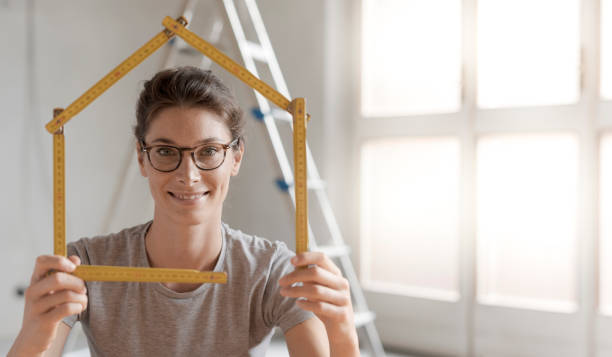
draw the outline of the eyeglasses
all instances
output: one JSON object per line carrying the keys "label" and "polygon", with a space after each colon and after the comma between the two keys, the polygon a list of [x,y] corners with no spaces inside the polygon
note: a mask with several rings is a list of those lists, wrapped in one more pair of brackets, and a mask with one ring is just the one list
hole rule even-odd
{"label": "eyeglasses", "polygon": [[228,144],[214,143],[208,143],[193,147],[179,147],[168,145],[156,145],[146,146],[144,140],[140,140],[141,146],[141,151],[147,153],[148,160],[154,169],[163,172],[170,172],[175,170],[180,166],[184,151],[190,152],[192,160],[199,169],[204,170],[213,170],[221,166],[225,159],[227,150],[234,146],[240,141],[238,137]]}

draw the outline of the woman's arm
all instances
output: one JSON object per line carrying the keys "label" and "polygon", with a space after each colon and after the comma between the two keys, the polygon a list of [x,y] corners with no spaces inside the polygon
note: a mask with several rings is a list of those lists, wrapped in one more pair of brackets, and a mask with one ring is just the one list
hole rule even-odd
{"label": "woman's arm", "polygon": [[329,346],[325,328],[321,321],[318,318],[314,317],[289,329],[285,334],[285,338],[289,352],[291,357],[308,357],[329,356]]}
{"label": "woman's arm", "polygon": [[52,343],[51,347],[44,353],[43,357],[61,357],[67,339],[69,335],[71,330],[70,326],[64,323],[60,323],[57,328],[56,337]]}
{"label": "woman's arm", "polygon": [[[333,357],[360,356],[357,333],[354,324],[354,320],[349,283],[342,275],[341,271],[327,256],[319,252],[304,252],[291,259],[293,266],[302,267],[283,277],[279,281],[281,288],[280,294],[288,297],[301,298],[296,303],[300,308],[313,312],[320,320],[318,328],[314,323],[310,323],[296,331],[295,346],[294,350],[305,348],[311,348],[313,344],[318,344],[328,342],[329,348],[329,355]],[[328,339],[322,339],[319,331],[324,331]],[[300,324],[288,331],[287,335],[297,327],[304,324]],[[293,343],[287,338],[288,345]],[[293,286],[300,281],[301,285]],[[320,327],[321,321],[324,328]],[[290,345],[290,351],[294,348]]]}

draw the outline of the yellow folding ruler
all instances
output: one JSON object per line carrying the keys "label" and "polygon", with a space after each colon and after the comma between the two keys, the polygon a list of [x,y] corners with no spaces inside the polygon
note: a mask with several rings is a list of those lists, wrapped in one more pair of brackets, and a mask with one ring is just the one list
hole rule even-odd
{"label": "yellow folding ruler", "polygon": [[308,217],[307,200],[308,196],[307,187],[306,134],[306,121],[305,102],[304,98],[296,98],[290,105],[293,110],[293,140],[294,162],[294,185],[296,205],[296,250],[297,254],[308,251]]}
{"label": "yellow folding ruler", "polygon": [[[54,118],[46,125],[46,129],[53,134],[54,224],[54,254],[66,256],[65,221],[65,163],[63,126],[121,78],[163,45],[175,34],[181,37],[188,43],[281,108],[292,114],[294,119],[294,167],[296,206],[296,252],[300,253],[308,250],[307,188],[306,171],[306,121],[309,117],[305,110],[305,100],[300,98],[290,101],[277,91],[258,78],[213,46],[185,28],[187,21],[182,17],[177,20],[167,17],[161,23],[167,28],[159,33],[99,81],[65,109],[54,109]],[[73,274],[85,280],[96,281],[176,282],[191,283],[205,282],[216,283],[227,283],[227,273],[179,269],[125,267],[80,265]]]}

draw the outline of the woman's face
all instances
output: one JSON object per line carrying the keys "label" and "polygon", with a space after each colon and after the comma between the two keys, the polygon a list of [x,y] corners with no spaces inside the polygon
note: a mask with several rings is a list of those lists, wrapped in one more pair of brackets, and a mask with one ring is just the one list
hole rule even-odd
{"label": "woman's face", "polygon": [[[228,148],[223,165],[213,170],[201,170],[195,165],[189,152],[184,150],[180,166],[172,172],[160,172],[153,168],[145,153],[139,152],[138,157],[141,174],[148,178],[151,193],[155,202],[155,218],[165,218],[185,224],[197,224],[221,218],[222,204],[227,194],[230,178],[238,173],[244,149],[241,144],[239,149]],[[193,147],[206,143],[214,143],[229,144],[232,140],[230,131],[222,118],[213,112],[202,108],[191,108],[171,107],[161,110],[152,121],[145,137],[145,146],[160,145],[169,145],[179,147]]]}

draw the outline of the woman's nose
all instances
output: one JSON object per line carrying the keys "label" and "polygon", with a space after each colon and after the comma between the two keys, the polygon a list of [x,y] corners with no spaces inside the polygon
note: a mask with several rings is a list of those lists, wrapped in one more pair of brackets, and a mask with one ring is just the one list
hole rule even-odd
{"label": "woman's nose", "polygon": [[196,166],[192,156],[190,152],[183,152],[182,154],[184,155],[179,166],[176,171],[177,176],[180,181],[189,184],[199,182],[200,178],[200,169]]}

